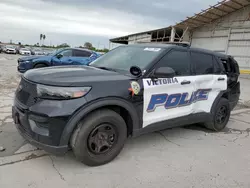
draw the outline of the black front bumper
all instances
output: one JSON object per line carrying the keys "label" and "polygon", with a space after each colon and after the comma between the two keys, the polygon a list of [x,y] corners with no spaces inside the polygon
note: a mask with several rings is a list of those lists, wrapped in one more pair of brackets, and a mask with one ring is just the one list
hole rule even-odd
{"label": "black front bumper", "polygon": [[[64,155],[68,150],[69,149],[67,145],[63,146],[58,146],[48,145],[44,143],[37,141],[39,140],[39,137],[35,134],[30,132],[27,121],[27,116],[26,114],[21,112],[17,107],[13,106],[12,109],[12,117],[17,128],[19,132],[24,138],[26,140],[31,144],[40,149],[46,150],[45,151],[55,155]],[[37,138],[38,140],[36,140]]]}

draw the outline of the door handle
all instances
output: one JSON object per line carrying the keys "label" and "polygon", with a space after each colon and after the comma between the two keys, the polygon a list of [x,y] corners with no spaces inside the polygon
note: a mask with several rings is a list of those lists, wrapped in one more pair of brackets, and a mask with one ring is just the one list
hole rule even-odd
{"label": "door handle", "polygon": [[189,84],[192,82],[190,81],[184,81],[180,83],[182,84],[180,85],[184,85]]}
{"label": "door handle", "polygon": [[224,78],[218,78],[218,81],[224,81],[226,79]]}

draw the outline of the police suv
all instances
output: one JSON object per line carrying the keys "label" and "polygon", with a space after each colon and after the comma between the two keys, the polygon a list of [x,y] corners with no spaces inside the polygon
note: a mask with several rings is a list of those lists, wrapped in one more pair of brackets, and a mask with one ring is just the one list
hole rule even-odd
{"label": "police suv", "polygon": [[72,149],[77,159],[89,166],[95,166],[107,163],[114,159],[122,149],[128,136],[136,136],[146,133],[183,125],[198,123],[214,131],[221,131],[227,125],[231,111],[236,105],[240,96],[239,67],[233,57],[202,49],[192,48],[188,45],[179,43],[175,44],[142,44],[126,45],[118,47],[94,61],[88,66],[62,66],[36,69],[27,71],[23,76],[16,91],[12,113],[15,124],[20,132],[30,143],[51,153],[58,154],[63,154]]}

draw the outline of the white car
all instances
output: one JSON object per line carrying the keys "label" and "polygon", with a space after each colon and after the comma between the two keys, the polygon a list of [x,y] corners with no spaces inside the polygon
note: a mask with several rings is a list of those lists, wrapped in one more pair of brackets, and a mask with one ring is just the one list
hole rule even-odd
{"label": "white car", "polygon": [[19,54],[24,55],[31,55],[31,51],[29,49],[25,48],[21,48],[19,51]]}
{"label": "white car", "polygon": [[4,52],[10,54],[16,54],[17,53],[15,47],[16,46],[6,45],[4,48]]}

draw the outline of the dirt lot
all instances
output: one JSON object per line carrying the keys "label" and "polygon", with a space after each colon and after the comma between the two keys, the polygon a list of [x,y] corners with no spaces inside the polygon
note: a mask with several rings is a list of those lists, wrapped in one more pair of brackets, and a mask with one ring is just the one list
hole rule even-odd
{"label": "dirt lot", "polygon": [[117,159],[111,163],[100,167],[92,168],[87,167],[76,161],[71,152],[64,157],[57,157],[51,156],[44,152],[40,151],[26,143],[17,132],[11,118],[11,108],[14,92],[20,78],[16,70],[16,63],[17,55],[12,55],[0,54],[0,145],[7,149],[3,152],[0,152],[0,187],[6,188],[25,187],[33,187],[40,188],[56,186],[65,187],[159,187],[185,187],[189,188],[194,187],[200,188],[205,187],[234,188],[239,187],[246,188],[250,187],[250,151],[249,147],[250,139],[249,135],[250,131],[250,108],[247,108],[250,103],[250,80],[245,78],[241,78],[242,94],[240,103],[237,108],[233,113],[227,129],[219,133],[212,133],[196,126],[191,126],[184,128],[176,128],[145,135],[135,139],[129,139],[124,149]]}

